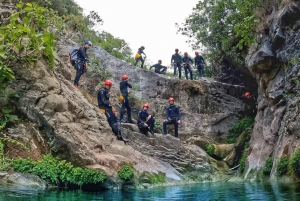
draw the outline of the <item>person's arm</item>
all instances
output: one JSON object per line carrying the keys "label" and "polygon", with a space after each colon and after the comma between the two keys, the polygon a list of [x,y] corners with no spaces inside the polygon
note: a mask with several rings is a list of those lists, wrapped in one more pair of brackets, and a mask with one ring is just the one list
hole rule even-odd
{"label": "person's arm", "polygon": [[173,54],[171,58],[171,63],[172,63],[174,59],[173,58]]}
{"label": "person's arm", "polygon": [[126,86],[130,88],[132,88],[132,84],[131,86],[126,80]]}
{"label": "person's arm", "polygon": [[166,111],[166,121],[168,121],[169,115],[169,111],[167,106]]}
{"label": "person's arm", "polygon": [[88,58],[84,49],[84,47],[81,47],[80,49],[79,47],[78,54],[79,52],[79,56],[82,60],[83,58],[84,63],[85,62],[89,59]]}
{"label": "person's arm", "polygon": [[141,111],[139,111],[138,116],[138,121],[139,123],[143,123],[142,119],[141,118]]}

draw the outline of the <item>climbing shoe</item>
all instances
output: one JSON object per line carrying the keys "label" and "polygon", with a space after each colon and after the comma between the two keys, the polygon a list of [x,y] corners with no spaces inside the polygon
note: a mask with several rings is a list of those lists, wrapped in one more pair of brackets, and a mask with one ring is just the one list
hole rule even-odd
{"label": "climbing shoe", "polygon": [[118,140],[126,142],[129,142],[129,140],[127,139],[122,135],[120,131],[119,130],[117,137]]}
{"label": "climbing shoe", "polygon": [[150,131],[151,134],[154,135],[154,131]]}

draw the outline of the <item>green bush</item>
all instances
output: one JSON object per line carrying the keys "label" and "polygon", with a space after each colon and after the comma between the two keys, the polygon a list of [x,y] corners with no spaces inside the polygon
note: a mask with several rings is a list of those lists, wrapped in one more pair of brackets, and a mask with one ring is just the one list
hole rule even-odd
{"label": "green bush", "polygon": [[289,160],[288,159],[285,155],[283,158],[282,156],[277,164],[277,173],[280,177],[281,176],[287,173]]}
{"label": "green bush", "polygon": [[59,158],[54,157],[49,154],[46,155],[43,155],[42,160],[36,162],[30,159],[24,159],[22,158],[14,160],[13,165],[15,171],[23,173],[29,173],[34,174],[39,176],[43,179],[47,180],[55,184],[73,184],[81,186],[82,184],[95,183],[103,182],[106,177],[105,173],[90,169],[78,167],[74,167],[71,163],[67,162],[64,160],[59,160]]}
{"label": "green bush", "polygon": [[161,172],[157,173],[158,174],[154,173],[153,173],[150,178],[150,183],[153,184],[161,183],[165,183],[165,174]]}
{"label": "green bush", "polygon": [[263,173],[266,175],[270,175],[272,169],[273,163],[273,159],[270,157],[268,157],[265,162],[265,165],[263,169]]}
{"label": "green bush", "polygon": [[206,152],[210,155],[213,155],[215,150],[215,147],[211,144],[206,144],[205,147]]}
{"label": "green bush", "polygon": [[122,179],[127,180],[132,179],[134,175],[134,171],[132,165],[128,164],[125,164],[125,166],[124,164],[118,172],[119,177]]}
{"label": "green bush", "polygon": [[239,162],[240,167],[239,165],[239,171],[242,172],[243,172],[245,168],[245,164],[247,156],[248,156],[247,153],[248,152],[244,152]]}
{"label": "green bush", "polygon": [[229,129],[229,133],[227,141],[227,143],[235,143],[238,136],[242,134],[243,131],[249,127],[253,125],[254,121],[254,119],[249,117],[245,117],[239,121],[233,126]]}
{"label": "green bush", "polygon": [[292,157],[290,161],[290,167],[294,174],[299,178],[300,178],[300,148],[298,148]]}

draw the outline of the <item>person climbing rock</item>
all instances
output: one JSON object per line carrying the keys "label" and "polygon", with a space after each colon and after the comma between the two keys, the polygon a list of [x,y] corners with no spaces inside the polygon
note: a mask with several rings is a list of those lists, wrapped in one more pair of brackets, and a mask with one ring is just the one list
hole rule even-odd
{"label": "person climbing rock", "polygon": [[204,65],[206,65],[204,60],[202,56],[196,51],[195,54],[195,59],[194,57],[195,65],[197,68],[199,76],[199,78],[202,77],[204,77],[204,72],[205,74],[204,69]]}
{"label": "person climbing rock", "polygon": [[147,55],[143,52],[145,48],[144,46],[141,46],[138,50],[137,54],[135,56],[135,60],[136,60],[134,64],[134,66],[136,66],[139,60],[140,62],[141,60],[141,68],[143,68],[144,62],[144,60],[142,56],[140,55],[144,54],[145,56]]}
{"label": "person climbing rock", "polygon": [[116,112],[112,106],[109,100],[110,94],[109,96],[109,92],[113,83],[109,80],[105,80],[104,85],[104,87],[101,87],[98,92],[98,105],[101,111],[106,115],[108,123],[112,129],[113,133],[116,135],[118,140],[121,140],[125,142],[126,142],[130,141],[124,137],[121,132],[121,125],[116,115]]}
{"label": "person climbing rock", "polygon": [[150,71],[154,66],[155,70],[155,73],[160,74],[166,74],[167,68],[166,66],[162,66],[161,63],[162,65],[162,61],[160,60],[158,60],[158,63],[150,67]]}
{"label": "person climbing rock", "polygon": [[[128,93],[128,88],[132,88],[132,86],[128,83],[128,79],[129,79],[127,75],[123,75],[122,78],[121,76],[122,82],[120,82],[120,91],[121,93],[120,98],[124,100],[122,100],[122,105],[120,114],[120,118],[121,122],[128,123],[133,123],[132,119],[131,118],[131,109],[128,98],[129,92]],[[126,122],[123,118],[123,115],[125,110],[126,107],[127,113],[127,120]]]}
{"label": "person climbing rock", "polygon": [[182,58],[178,53],[179,50],[176,47],[175,51],[175,55],[174,53],[171,58],[171,63],[173,63],[174,69],[174,76],[176,76],[176,71],[178,67],[179,77],[181,80],[181,70]]}
{"label": "person climbing rock", "polygon": [[240,98],[246,105],[245,116],[255,117],[255,116],[257,112],[257,106],[258,106],[256,101],[254,97],[252,96],[250,92],[246,92],[245,94],[240,97]]}
{"label": "person climbing rock", "polygon": [[74,80],[74,87],[78,88],[79,84],[78,83],[80,79],[80,78],[86,71],[88,59],[86,52],[92,45],[91,41],[86,41],[84,45],[78,49],[77,58],[78,56],[78,61],[76,63],[76,76]]}
{"label": "person climbing rock", "polygon": [[182,64],[184,68],[185,76],[185,77],[188,81],[188,72],[186,71],[189,71],[191,80],[193,80],[193,73],[191,65],[192,62],[193,64],[193,61],[189,56],[187,52],[186,53],[185,51],[184,56],[182,59],[183,64],[182,62]]}
{"label": "person climbing rock", "polygon": [[167,107],[166,112],[166,120],[164,120],[163,124],[163,128],[164,134],[167,134],[167,125],[173,124],[175,129],[175,137],[178,137],[178,126],[181,122],[180,117],[180,113],[179,109],[175,104],[174,106],[174,101],[175,101],[173,97],[170,97],[169,100],[169,107]]}
{"label": "person climbing rock", "polygon": [[154,135],[154,130],[155,120],[151,114],[150,116],[147,112],[148,108],[149,108],[149,104],[146,103],[142,105],[143,109],[139,111],[138,116],[138,127],[143,134],[147,134],[147,133],[149,130],[151,134]]}

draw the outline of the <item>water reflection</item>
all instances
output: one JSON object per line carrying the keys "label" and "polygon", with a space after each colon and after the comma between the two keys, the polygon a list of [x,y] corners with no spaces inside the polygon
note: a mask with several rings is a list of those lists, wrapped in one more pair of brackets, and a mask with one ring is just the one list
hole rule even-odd
{"label": "water reflection", "polygon": [[88,193],[80,191],[47,190],[42,190],[23,187],[0,186],[0,201],[86,201],[163,201],[171,201],[175,200],[186,201],[248,201],[256,200],[269,201],[287,201],[300,200],[299,186],[293,185],[275,183],[225,183],[208,183],[202,184],[181,186],[163,187],[158,188],[123,192],[125,191],[109,191],[98,193]]}

